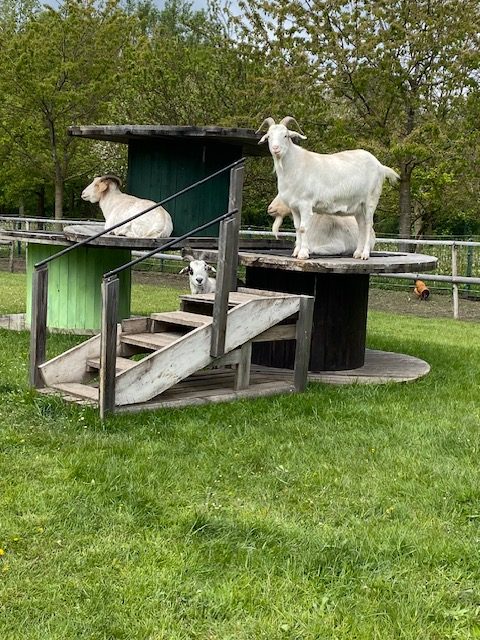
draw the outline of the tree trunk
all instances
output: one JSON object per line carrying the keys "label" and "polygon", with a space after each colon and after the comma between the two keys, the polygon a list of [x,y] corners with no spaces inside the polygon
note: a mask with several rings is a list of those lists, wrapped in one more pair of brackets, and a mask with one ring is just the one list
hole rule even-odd
{"label": "tree trunk", "polygon": [[[411,197],[411,175],[412,171],[407,162],[402,162],[400,170],[399,210],[399,233],[401,238],[411,238],[411,210],[412,206]],[[401,243],[399,245],[400,251],[408,251],[409,245]]]}
{"label": "tree trunk", "polygon": [[61,170],[61,167],[57,164],[55,168],[55,219],[61,219],[63,216],[63,210],[64,188],[64,183],[63,174]]}
{"label": "tree trunk", "polygon": [[37,216],[40,217],[44,217],[46,216],[45,209],[45,186],[43,185],[39,187],[39,189],[34,193],[37,197]]}

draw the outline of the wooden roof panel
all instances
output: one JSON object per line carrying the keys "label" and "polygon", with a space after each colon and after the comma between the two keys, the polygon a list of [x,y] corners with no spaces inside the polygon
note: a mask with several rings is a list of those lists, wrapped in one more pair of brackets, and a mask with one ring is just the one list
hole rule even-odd
{"label": "wooden roof panel", "polygon": [[265,156],[270,154],[266,145],[259,146],[258,142],[261,136],[251,129],[241,128],[228,128],[217,126],[183,126],[161,125],[127,125],[93,125],[71,126],[68,130],[69,135],[79,137],[123,143],[127,144],[130,140],[176,140],[189,141],[196,143],[208,141],[217,142],[222,142],[242,147],[244,155],[257,156]]}

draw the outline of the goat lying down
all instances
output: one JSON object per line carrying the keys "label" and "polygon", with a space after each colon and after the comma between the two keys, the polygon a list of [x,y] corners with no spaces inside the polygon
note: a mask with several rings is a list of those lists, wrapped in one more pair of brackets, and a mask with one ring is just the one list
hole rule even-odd
{"label": "goat lying down", "polygon": [[[323,214],[314,215],[306,232],[310,253],[318,255],[352,255],[356,248],[358,240],[358,225],[354,216],[348,216],[342,217]],[[272,230],[276,237],[285,217],[293,214],[277,194],[268,207],[267,211],[274,219]],[[370,251],[374,249],[375,239],[375,234],[372,228],[370,239]]]}
{"label": "goat lying down", "polygon": [[[105,225],[106,229],[154,205],[154,201],[127,194],[120,191],[121,181],[117,176],[105,175],[94,179],[83,191],[81,195],[82,199],[94,203],[98,203],[105,219]],[[173,230],[173,224],[169,213],[163,207],[159,206],[136,219],[112,231],[112,234],[135,238],[160,238],[169,237]]]}
{"label": "goat lying down", "polygon": [[314,213],[355,217],[358,227],[358,238],[353,257],[367,260],[370,255],[370,245],[373,226],[373,216],[379,200],[385,178],[394,184],[399,178],[398,174],[390,168],[383,165],[369,152],[359,149],[330,154],[319,154],[300,147],[292,141],[307,138],[301,133],[287,129],[292,122],[299,128],[294,118],[287,116],[278,125],[271,117],[264,120],[257,133],[268,127],[268,131],[259,139],[259,144],[268,141],[269,149],[272,156],[277,177],[278,194],[283,202],[291,209],[296,232],[296,241],[293,256],[302,259],[308,259],[310,251],[308,230]]}
{"label": "goat lying down", "polygon": [[214,267],[208,264],[203,260],[196,260],[189,256],[184,256],[184,259],[189,261],[189,265],[183,268],[179,273],[181,274],[188,273],[190,289],[192,294],[214,293],[216,289],[216,283],[215,279],[209,277],[208,272],[217,273]]}

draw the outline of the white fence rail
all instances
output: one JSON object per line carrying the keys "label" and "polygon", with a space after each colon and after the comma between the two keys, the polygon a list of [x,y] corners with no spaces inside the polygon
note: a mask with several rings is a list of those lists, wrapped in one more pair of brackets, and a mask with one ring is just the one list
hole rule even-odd
{"label": "white fence rail", "polygon": [[[404,239],[402,238],[383,238],[377,237],[376,242],[376,249],[381,245],[403,245],[441,247],[450,247],[450,273],[447,275],[443,274],[399,273],[387,273],[375,275],[373,277],[382,277],[403,280],[414,280],[418,279],[431,282],[444,282],[452,285],[453,317],[458,320],[459,314],[459,284],[472,285],[480,285],[480,277],[476,277],[468,275],[464,276],[458,275],[459,271],[458,267],[459,263],[459,248],[480,248],[480,242],[455,240]],[[254,235],[273,236],[271,231],[244,230],[239,233],[246,235]],[[291,232],[280,232],[277,236],[295,238],[295,233]]]}

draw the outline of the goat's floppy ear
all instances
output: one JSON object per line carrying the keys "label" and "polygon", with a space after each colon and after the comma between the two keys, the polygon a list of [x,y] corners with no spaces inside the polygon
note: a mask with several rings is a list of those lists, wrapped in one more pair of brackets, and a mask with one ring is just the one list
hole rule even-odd
{"label": "goat's floppy ear", "polygon": [[299,139],[306,140],[307,138],[306,136],[299,133],[299,132],[288,130],[288,134],[291,139]]}
{"label": "goat's floppy ear", "polygon": [[262,136],[262,137],[258,142],[259,145],[265,143],[269,136],[268,131],[267,133]]}
{"label": "goat's floppy ear", "polygon": [[187,267],[182,268],[180,272],[178,273],[181,274],[190,273],[190,268],[189,266],[185,266]]}
{"label": "goat's floppy ear", "polygon": [[206,267],[207,271],[212,271],[210,272],[216,273],[216,269],[212,266],[207,264]]}

